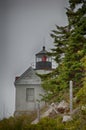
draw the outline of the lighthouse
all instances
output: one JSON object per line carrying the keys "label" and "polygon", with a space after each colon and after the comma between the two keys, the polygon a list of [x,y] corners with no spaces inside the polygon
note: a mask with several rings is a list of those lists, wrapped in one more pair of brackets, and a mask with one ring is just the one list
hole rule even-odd
{"label": "lighthouse", "polygon": [[45,106],[45,102],[42,100],[42,96],[40,95],[45,95],[45,91],[42,87],[41,83],[41,79],[37,74],[37,73],[40,74],[46,74],[52,71],[52,59],[49,55],[48,57],[48,52],[46,50],[45,46],[43,46],[41,51],[39,53],[35,54],[35,60],[36,64],[35,62],[36,65],[34,70],[32,67],[29,67],[22,75],[15,77],[15,81],[14,82],[16,94],[15,97],[16,97],[15,104],[15,115],[18,115],[26,113],[31,113],[32,111],[36,111],[37,109],[38,100],[40,103],[40,108],[43,108]]}

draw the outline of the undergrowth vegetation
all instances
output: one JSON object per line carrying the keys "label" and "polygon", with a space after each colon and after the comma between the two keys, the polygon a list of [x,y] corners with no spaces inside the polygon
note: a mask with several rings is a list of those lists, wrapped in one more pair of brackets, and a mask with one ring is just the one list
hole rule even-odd
{"label": "undergrowth vegetation", "polygon": [[28,116],[23,116],[15,118],[16,117],[11,117],[8,119],[4,119],[0,121],[0,130],[86,130],[86,113],[83,113],[83,112],[81,109],[79,113],[78,113],[74,116],[72,121],[67,122],[63,123],[62,121],[62,117],[60,116],[56,117],[55,119],[47,117],[40,120],[40,122],[36,124],[31,124],[30,117]]}

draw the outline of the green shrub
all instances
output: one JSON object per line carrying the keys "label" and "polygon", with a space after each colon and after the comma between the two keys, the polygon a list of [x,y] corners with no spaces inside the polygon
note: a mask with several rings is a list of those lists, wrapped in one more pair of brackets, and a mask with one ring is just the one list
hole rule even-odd
{"label": "green shrub", "polygon": [[73,120],[68,122],[62,123],[62,117],[58,115],[57,114],[57,118],[54,119],[52,118],[47,117],[40,120],[41,121],[37,124],[31,124],[30,121],[31,121],[29,117],[29,116],[24,115],[16,118],[12,117],[11,117],[8,119],[4,119],[0,121],[0,130],[86,130],[86,113],[83,113],[83,110],[80,110],[79,113],[78,112],[75,116],[74,114]]}
{"label": "green shrub", "polygon": [[8,119],[4,119],[0,121],[0,130],[15,130],[14,123],[14,119],[15,118],[11,117]]}

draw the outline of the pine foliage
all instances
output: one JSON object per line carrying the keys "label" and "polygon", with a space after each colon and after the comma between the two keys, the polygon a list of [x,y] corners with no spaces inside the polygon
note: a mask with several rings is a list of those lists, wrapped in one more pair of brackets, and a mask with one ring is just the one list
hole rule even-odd
{"label": "pine foliage", "polygon": [[54,96],[62,99],[63,93],[67,90],[68,90],[69,85],[69,81],[71,80],[73,81],[74,91],[74,97],[78,91],[82,88],[84,83],[83,78],[84,80],[86,75],[85,72],[85,68],[83,65],[84,60],[82,60],[86,55],[86,1],[84,0],[69,0],[69,8],[66,9],[66,13],[68,20],[68,25],[64,26],[65,27],[56,25],[56,29],[51,31],[51,37],[53,38],[54,42],[54,47],[49,54],[49,55],[53,56],[58,65],[56,69],[49,75],[47,75],[47,78],[44,78],[43,86],[47,93],[47,100],[49,96],[49,102],[51,97],[51,100]]}

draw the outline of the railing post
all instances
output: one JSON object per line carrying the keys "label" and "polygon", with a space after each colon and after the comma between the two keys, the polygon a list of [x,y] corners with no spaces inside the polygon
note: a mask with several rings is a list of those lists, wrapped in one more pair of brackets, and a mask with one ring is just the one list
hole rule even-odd
{"label": "railing post", "polygon": [[72,113],[73,109],[73,81],[70,81],[70,113]]}
{"label": "railing post", "polygon": [[38,103],[37,106],[37,116],[39,122],[40,120],[40,103]]}

